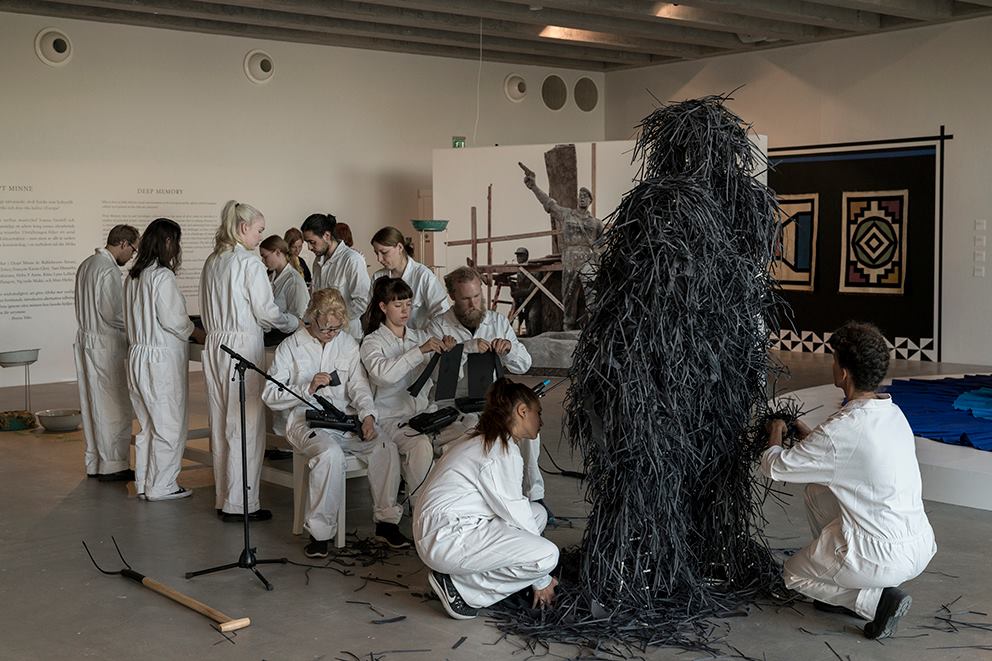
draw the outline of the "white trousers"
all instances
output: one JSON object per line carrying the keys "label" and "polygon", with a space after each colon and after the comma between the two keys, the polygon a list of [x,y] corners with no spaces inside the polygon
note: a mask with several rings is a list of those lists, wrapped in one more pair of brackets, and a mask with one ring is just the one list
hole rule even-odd
{"label": "white trousers", "polygon": [[[257,335],[219,332],[209,333],[202,354],[202,362],[208,397],[210,437],[216,496],[215,507],[229,513],[243,514],[245,507],[242,488],[242,465],[239,387],[234,369],[233,359],[218,347],[222,343],[263,369],[265,356],[262,335],[260,330]],[[249,369],[245,376],[246,398],[245,402],[248,491],[247,511],[252,512],[260,508],[259,495],[260,478],[265,446],[264,406],[261,400],[261,392],[264,381],[260,374]]]}
{"label": "white trousers", "polygon": [[[424,563],[433,570],[450,575],[459,593],[470,606],[477,608],[487,607],[529,586],[547,587],[549,575],[558,562],[559,550],[554,543],[540,536],[511,526],[501,519],[482,519],[474,517],[442,522],[418,543],[417,548]],[[532,503],[531,508],[539,529],[543,530],[547,522],[547,513],[540,505]]]}
{"label": "white trousers", "polygon": [[845,537],[842,527],[840,506],[833,493],[824,485],[810,484],[805,487],[805,503],[814,541],[784,563],[783,574],[786,586],[812,599],[849,608],[868,620],[873,620],[883,588],[897,586],[918,576],[926,567],[936,550],[932,531],[929,527],[917,537],[892,541],[878,539],[859,532],[851,532]]}
{"label": "white trousers", "polygon": [[356,456],[367,466],[369,483],[373,502],[373,520],[377,522],[399,523],[403,510],[397,503],[400,475],[400,460],[396,445],[382,433],[371,441],[363,441],[354,435],[330,429],[310,429],[304,425],[294,425],[287,431],[287,439],[296,451],[301,452],[307,459],[309,475],[305,508],[304,527],[315,540],[331,540],[337,534],[337,519],[345,483],[345,454]]}
{"label": "white trousers", "polygon": [[74,351],[85,444],[85,470],[88,475],[112,473],[128,469],[132,422],[134,416],[128,391],[127,374],[127,351],[126,342],[115,342],[98,338],[77,336]]}
{"label": "white trousers", "polygon": [[431,440],[427,435],[419,433],[407,426],[401,428],[398,426],[408,420],[400,418],[383,419],[380,429],[380,433],[393,442],[397,449],[401,460],[401,473],[405,483],[411,506],[415,505],[419,487],[422,485],[433,463],[433,446]]}
{"label": "white trousers", "polygon": [[135,439],[135,484],[137,493],[154,499],[179,490],[177,480],[188,435],[188,349],[180,354],[165,348],[134,345],[129,348],[128,371],[128,383],[133,407],[141,428]]}
{"label": "white trousers", "polygon": [[[540,446],[540,434],[534,439],[525,439],[518,442],[518,446],[523,460],[523,476],[522,491],[524,496],[533,502],[544,498],[545,494],[544,478],[539,466]],[[477,413],[469,413],[442,430],[440,434],[433,439],[434,446],[443,452],[444,446],[468,433],[477,425],[479,417]]]}

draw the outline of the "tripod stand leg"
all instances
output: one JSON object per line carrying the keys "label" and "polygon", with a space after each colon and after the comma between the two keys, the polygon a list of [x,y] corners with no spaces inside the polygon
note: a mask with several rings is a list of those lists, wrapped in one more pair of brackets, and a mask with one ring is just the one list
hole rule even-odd
{"label": "tripod stand leg", "polygon": [[205,569],[192,572],[187,572],[184,578],[189,579],[193,577],[207,574],[222,571],[241,566],[236,562]]}
{"label": "tripod stand leg", "polygon": [[267,591],[272,591],[273,587],[265,577],[261,574],[257,568],[253,567],[251,569],[254,573],[264,585]]}

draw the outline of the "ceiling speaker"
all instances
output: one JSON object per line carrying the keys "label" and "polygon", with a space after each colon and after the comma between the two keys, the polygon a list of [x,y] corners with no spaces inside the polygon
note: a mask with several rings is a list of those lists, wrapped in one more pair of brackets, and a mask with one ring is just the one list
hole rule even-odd
{"label": "ceiling speaker", "polygon": [[509,74],[504,81],[504,91],[507,98],[511,101],[517,103],[522,101],[525,97],[527,93],[527,84],[523,77],[518,74]]}
{"label": "ceiling speaker", "polygon": [[35,51],[40,60],[49,66],[63,66],[71,59],[73,50],[71,42],[68,36],[60,30],[53,28],[45,28],[38,33],[35,40]]}
{"label": "ceiling speaker", "polygon": [[269,81],[272,77],[274,73],[274,65],[271,56],[266,52],[259,50],[252,50],[247,53],[244,62],[244,71],[249,80],[257,84],[263,84]]}
{"label": "ceiling speaker", "polygon": [[557,111],[564,107],[567,99],[567,87],[562,78],[556,75],[549,75],[544,81],[542,85],[542,99],[544,103],[549,109]]}
{"label": "ceiling speaker", "polygon": [[586,77],[582,77],[576,83],[573,92],[574,99],[579,108],[583,111],[589,112],[596,108],[598,101],[598,89],[594,81]]}

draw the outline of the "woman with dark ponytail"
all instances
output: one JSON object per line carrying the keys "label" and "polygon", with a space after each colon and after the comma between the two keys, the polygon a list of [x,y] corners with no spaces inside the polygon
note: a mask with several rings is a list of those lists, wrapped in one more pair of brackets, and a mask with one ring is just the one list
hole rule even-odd
{"label": "woman with dark ponytail", "polygon": [[431,570],[428,580],[448,614],[455,619],[471,619],[477,615],[478,609],[487,607],[529,586],[533,593],[533,607],[551,606],[557,581],[550,574],[558,562],[558,546],[540,536],[547,522],[547,512],[541,505],[529,501],[522,495],[523,462],[517,443],[522,440],[535,438],[541,429],[541,404],[534,392],[525,385],[501,378],[493,384],[486,396],[486,405],[472,437],[448,446],[423,485],[414,513],[413,531],[419,556]]}
{"label": "woman with dark ponytail", "polygon": [[445,289],[440,280],[429,267],[419,263],[413,259],[413,245],[396,227],[386,226],[373,235],[371,242],[377,260],[383,268],[375,272],[372,277],[372,283],[381,277],[400,278],[409,285],[413,293],[411,314],[407,323],[409,327],[423,330],[436,317],[447,311],[451,306]]}

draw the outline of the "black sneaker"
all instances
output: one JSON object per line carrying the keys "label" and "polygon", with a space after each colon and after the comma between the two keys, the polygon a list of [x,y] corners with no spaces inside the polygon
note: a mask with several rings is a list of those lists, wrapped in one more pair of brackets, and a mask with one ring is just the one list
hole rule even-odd
{"label": "black sneaker", "polygon": [[898,622],[910,609],[912,602],[911,596],[897,587],[884,588],[876,609],[875,618],[864,626],[864,636],[869,639],[879,639],[889,637],[897,630]]}
{"label": "black sneaker", "polygon": [[386,544],[391,548],[398,549],[411,548],[412,542],[401,533],[397,524],[382,522],[376,522],[375,536],[376,540]]}
{"label": "black sneaker", "polygon": [[462,620],[472,619],[478,616],[478,609],[469,606],[457,591],[449,575],[440,573],[432,570],[428,576],[428,581],[432,589],[441,601],[442,605],[451,618]]}
{"label": "black sneaker", "polygon": [[98,481],[103,482],[133,481],[135,478],[134,470],[126,469],[120,471],[98,475]]}
{"label": "black sneaker", "polygon": [[814,600],[813,604],[815,609],[822,612],[841,614],[860,619],[866,619],[854,611],[846,607],[827,603],[825,602]]}
{"label": "black sneaker", "polygon": [[311,541],[306,546],[304,550],[305,555],[310,558],[324,558],[329,555],[328,540],[318,541],[311,536]]}

